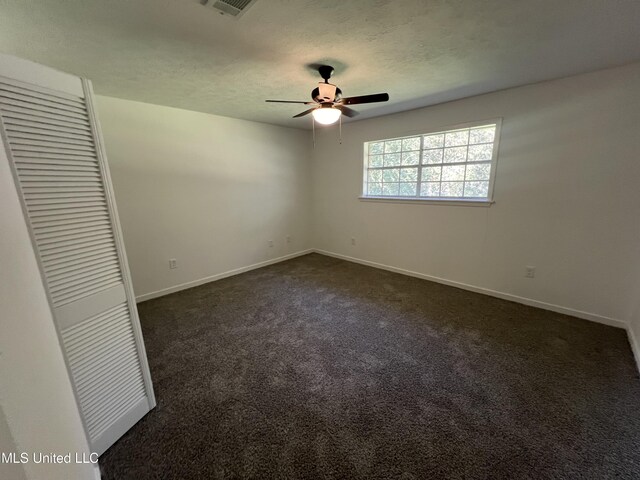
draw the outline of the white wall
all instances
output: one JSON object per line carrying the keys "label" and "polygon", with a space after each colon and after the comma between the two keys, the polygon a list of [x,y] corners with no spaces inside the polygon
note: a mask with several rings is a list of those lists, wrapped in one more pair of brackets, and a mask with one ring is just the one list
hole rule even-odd
{"label": "white wall", "polygon": [[[17,452],[18,450],[2,409],[0,406],[0,452],[8,453],[13,452]],[[12,464],[0,464],[0,473],[3,478],[14,480],[24,480],[27,478],[22,464]]]}
{"label": "white wall", "polygon": [[[33,453],[82,454],[89,455],[89,450],[49,307],[4,148],[0,142],[0,267],[0,406],[13,439],[4,438],[0,443],[2,449],[12,444],[22,452]],[[88,464],[37,464],[30,462],[23,465],[27,479],[74,480],[99,478],[98,468]],[[0,479],[20,478],[20,473],[13,468],[0,463]],[[0,433],[6,429],[0,424]]]}
{"label": "white wall", "polygon": [[628,332],[629,330],[629,338],[635,357],[636,362],[638,366],[638,370],[640,371],[640,254],[636,258],[637,271],[636,292],[636,296],[631,308]]}
{"label": "white wall", "polygon": [[[309,133],[303,131],[136,102],[97,96],[97,106],[106,146],[135,292],[138,297],[280,257],[310,248],[310,190]],[[176,258],[179,268],[170,271],[167,261]],[[268,240],[274,240],[274,247],[268,247]],[[291,236],[291,243],[286,243],[285,236]]]}
{"label": "white wall", "polygon": [[[343,127],[343,144],[338,144],[335,126],[320,133],[313,156],[314,208],[314,246],[322,250],[584,312],[583,316],[617,324],[616,320],[629,321],[633,302],[637,295],[633,260],[640,257],[640,113],[638,93],[640,89],[640,63],[627,66],[503,91],[403,113],[352,123]],[[494,198],[496,203],[489,208],[417,204],[377,203],[358,201],[362,183],[362,142],[423,132],[462,123],[503,116]],[[536,279],[524,278],[525,265],[537,266]],[[356,246],[351,246],[350,237],[356,237]],[[393,83],[388,86],[393,97]]]}
{"label": "white wall", "polygon": [[631,319],[630,330],[630,336],[629,334],[630,341],[635,358],[638,369],[640,372],[640,308],[638,308],[635,313],[635,317]]}

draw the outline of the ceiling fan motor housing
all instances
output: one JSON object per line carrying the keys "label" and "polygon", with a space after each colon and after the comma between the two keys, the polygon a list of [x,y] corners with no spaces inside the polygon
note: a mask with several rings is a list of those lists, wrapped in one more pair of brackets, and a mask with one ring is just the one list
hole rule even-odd
{"label": "ceiling fan motor housing", "polygon": [[334,102],[338,100],[341,94],[341,90],[334,85],[329,83],[319,82],[318,87],[312,91],[311,96],[313,100],[319,103]]}

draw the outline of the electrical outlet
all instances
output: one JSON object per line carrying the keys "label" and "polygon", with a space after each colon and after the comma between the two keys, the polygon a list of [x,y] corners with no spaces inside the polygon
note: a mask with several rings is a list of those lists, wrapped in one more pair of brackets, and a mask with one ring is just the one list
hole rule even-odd
{"label": "electrical outlet", "polygon": [[268,242],[268,246],[271,247],[275,246],[274,245],[274,244],[273,240],[269,240]]}
{"label": "electrical outlet", "polygon": [[534,278],[535,276],[536,267],[534,266],[526,266],[525,269],[525,277],[528,278]]}
{"label": "electrical outlet", "polygon": [[351,245],[355,246],[356,244],[356,240],[353,236],[351,239]]}
{"label": "electrical outlet", "polygon": [[169,268],[172,269],[176,269],[177,267],[177,260],[175,259],[170,259],[169,262]]}
{"label": "electrical outlet", "polygon": [[287,235],[285,238],[286,242],[287,243],[291,243],[291,236]]}

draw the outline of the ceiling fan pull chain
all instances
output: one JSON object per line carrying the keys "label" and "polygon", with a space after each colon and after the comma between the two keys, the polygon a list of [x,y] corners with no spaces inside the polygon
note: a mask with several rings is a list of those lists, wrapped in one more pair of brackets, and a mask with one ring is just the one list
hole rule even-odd
{"label": "ceiling fan pull chain", "polygon": [[312,129],[313,145],[314,150],[315,148],[315,119],[312,115]]}
{"label": "ceiling fan pull chain", "polygon": [[339,144],[342,144],[342,114],[339,118]]}

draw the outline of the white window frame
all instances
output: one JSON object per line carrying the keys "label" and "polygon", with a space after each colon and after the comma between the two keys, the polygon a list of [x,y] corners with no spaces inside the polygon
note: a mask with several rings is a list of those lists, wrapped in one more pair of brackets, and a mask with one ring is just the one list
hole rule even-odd
{"label": "white window frame", "polygon": [[[498,153],[501,133],[502,117],[489,119],[431,129],[427,131],[421,131],[402,136],[382,139],[373,139],[365,141],[363,145],[363,152],[362,193],[358,198],[362,201],[400,203],[413,203],[462,206],[483,206],[487,207],[495,203],[493,199]],[[496,125],[491,162],[491,167],[487,199],[477,199],[461,197],[435,197],[401,196],[375,196],[367,195],[368,157],[369,157],[368,146],[371,143],[394,140],[400,140],[420,136],[420,163],[417,165],[419,176],[422,168],[423,136],[488,125]],[[420,175],[417,182],[419,188]]]}

